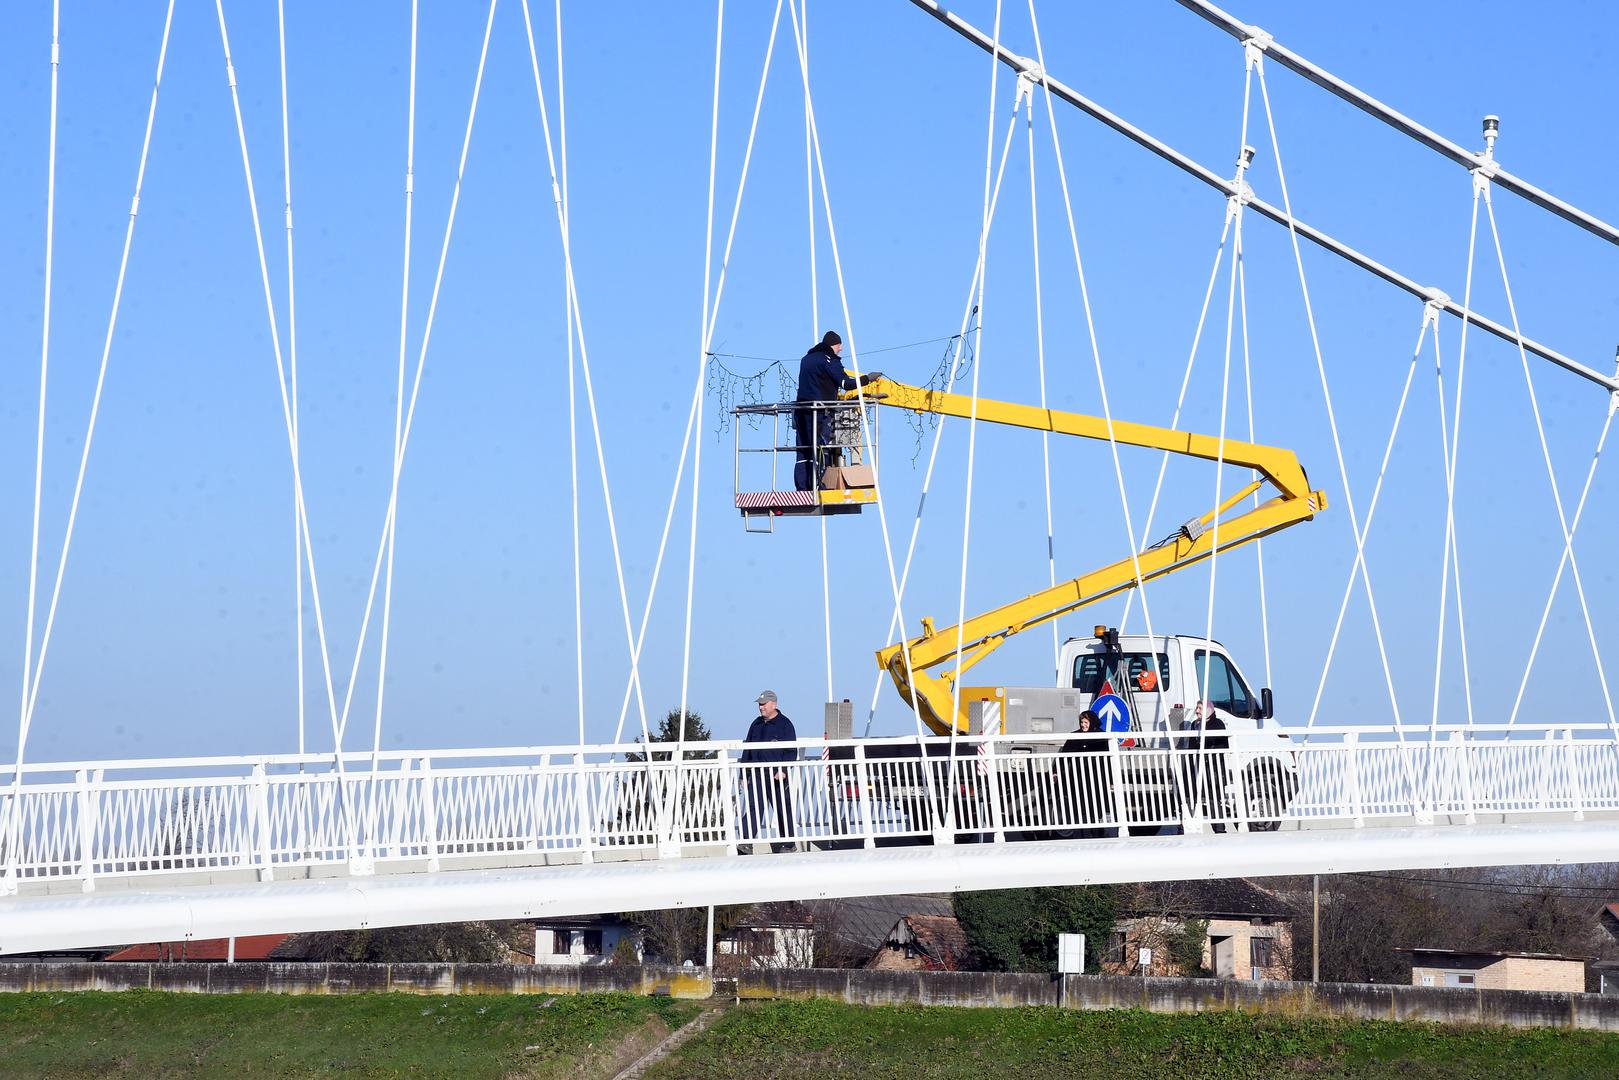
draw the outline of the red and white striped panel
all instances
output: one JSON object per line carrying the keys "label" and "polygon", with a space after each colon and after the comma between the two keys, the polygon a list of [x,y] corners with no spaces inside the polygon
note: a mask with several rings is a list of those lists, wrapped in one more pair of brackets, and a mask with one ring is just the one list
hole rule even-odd
{"label": "red and white striped panel", "polygon": [[736,493],[735,504],[739,509],[769,509],[779,507],[811,507],[817,505],[818,501],[814,491],[771,491]]}

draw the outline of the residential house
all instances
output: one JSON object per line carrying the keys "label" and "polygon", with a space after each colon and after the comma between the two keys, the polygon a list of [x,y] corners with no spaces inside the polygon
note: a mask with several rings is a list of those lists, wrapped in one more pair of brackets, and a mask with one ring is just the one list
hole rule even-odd
{"label": "residential house", "polygon": [[1201,945],[1200,970],[1219,978],[1246,980],[1284,980],[1291,977],[1293,908],[1275,893],[1247,879],[1160,883],[1142,888],[1140,898],[1116,923],[1101,964],[1104,975],[1187,975],[1199,973],[1176,961],[1175,952],[1184,953],[1191,938],[1186,936],[1190,923],[1206,923],[1206,935]]}
{"label": "residential house", "polygon": [[951,971],[960,970],[968,966],[970,952],[965,933],[954,915],[910,914],[901,917],[887,935],[883,946],[864,966],[869,969]]}
{"label": "residential house", "polygon": [[815,933],[814,920],[805,905],[794,903],[756,904],[735,924],[730,932],[715,941],[716,967],[732,970],[744,967],[771,969],[815,967]]}
{"label": "residential house", "polygon": [[583,916],[581,917],[537,920],[534,925],[534,964],[553,966],[596,966],[610,963],[616,954],[633,953],[633,962],[640,963],[644,955],[644,938],[640,928],[608,916]]}
{"label": "residential house", "polygon": [[1412,985],[1464,987],[1483,989],[1530,990],[1584,993],[1586,988],[1585,967],[1590,957],[1507,951],[1475,951],[1421,948],[1397,948],[1412,956]]}

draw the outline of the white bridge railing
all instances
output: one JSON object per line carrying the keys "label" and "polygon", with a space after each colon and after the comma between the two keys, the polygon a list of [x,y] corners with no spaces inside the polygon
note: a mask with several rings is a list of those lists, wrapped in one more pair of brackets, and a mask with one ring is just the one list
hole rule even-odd
{"label": "white bridge railing", "polygon": [[1365,826],[1370,823],[1462,824],[1517,815],[1583,818],[1589,812],[1619,811],[1619,744],[1606,726],[1521,726],[1398,732],[1391,728],[1324,728],[1288,735],[1231,733],[1229,749],[1197,745],[1196,738],[1126,735],[929,739],[901,738],[768,744],[793,753],[792,761],[743,763],[740,742],[691,743],[682,761],[656,743],[649,761],[640,745],[418,751],[344,755],[340,768],[329,755],[26,764],[14,797],[15,769],[0,765],[0,894],[123,885],[169,885],[338,874],[404,873],[479,866],[736,853],[754,841],[824,848],[930,843],[1013,842],[1059,836],[1127,836],[1176,826],[1188,832]]}

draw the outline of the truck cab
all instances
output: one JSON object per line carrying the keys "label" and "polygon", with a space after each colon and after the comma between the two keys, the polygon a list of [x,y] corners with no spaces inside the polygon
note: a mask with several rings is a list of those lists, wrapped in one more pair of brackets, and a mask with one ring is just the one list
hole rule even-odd
{"label": "truck cab", "polygon": [[[1092,638],[1070,638],[1061,649],[1058,687],[996,687],[979,693],[984,703],[974,708],[974,731],[1031,737],[1028,743],[1013,742],[1010,752],[1030,755],[1030,767],[1059,748],[1060,741],[1044,737],[1077,732],[1079,712],[1089,709],[1097,713],[1104,731],[1116,732],[1117,775],[1132,821],[1186,817],[1191,809],[1210,819],[1241,819],[1247,829],[1275,829],[1298,787],[1288,733],[1276,722],[1271,689],[1253,687],[1221,643],[1204,637],[1180,635],[1123,635],[1100,625]],[[1195,755],[1202,766],[1217,766],[1218,782],[1209,794],[1189,795],[1184,778],[1175,775],[1175,756]],[[1198,701],[1218,723],[1199,717]]]}

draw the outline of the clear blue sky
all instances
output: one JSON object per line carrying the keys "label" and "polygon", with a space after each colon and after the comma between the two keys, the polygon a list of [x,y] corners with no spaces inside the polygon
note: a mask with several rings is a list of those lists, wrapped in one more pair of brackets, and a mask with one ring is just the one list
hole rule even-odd
{"label": "clear blue sky", "polygon": [[[288,751],[296,746],[290,466],[213,6],[180,3],[100,426],[29,758]],[[402,492],[385,746],[544,744],[573,738],[575,712],[561,258],[518,3],[501,1]],[[710,5],[587,4],[565,8],[572,209],[578,279],[634,613],[644,600],[698,356],[714,11]],[[405,5],[293,3],[288,18],[304,474],[341,695],[387,495],[399,310],[408,22]],[[858,349],[954,333],[975,257],[984,164],[988,58],[900,0],[811,4],[812,78]],[[1473,146],[1485,112],[1503,117],[1498,156],[1509,169],[1610,221],[1619,220],[1611,108],[1619,16],[1600,2],[1543,5],[1530,34],[1517,5],[1303,5],[1245,0],[1234,13],[1442,133]],[[53,320],[41,580],[54,570],[111,296],[162,23],[162,3],[65,4]],[[1223,199],[1071,109],[1058,113],[1114,411],[1131,420],[1167,424],[1223,214]],[[824,692],[818,527],[789,521],[771,537],[745,536],[731,504],[731,445],[705,403],[691,702],[720,734],[740,735],[760,687],[774,687],[804,733],[816,735]],[[1471,335],[1457,501],[1475,704],[1481,719],[1505,719],[1558,556],[1558,530],[1515,349]],[[1247,232],[1257,438],[1296,449],[1334,509],[1266,544],[1274,688],[1285,719],[1308,713],[1353,549],[1286,232],[1252,217]],[[15,717],[25,613],[43,260],[50,4],[10,7],[0,43],[0,698]],[[1302,217],[1411,275],[1461,296],[1470,192],[1466,173],[1275,66],[1268,72],[1294,203]],[[1051,71],[1224,174],[1237,152],[1243,68],[1238,44],[1173,4],[1040,4]],[[784,46],[773,70],[714,347],[723,352],[796,358],[811,341],[800,87]],[[1368,551],[1406,717],[1429,715],[1444,499],[1433,380],[1424,361]],[[1358,507],[1364,511],[1419,323],[1419,303],[1308,247],[1304,255]],[[1503,193],[1497,212],[1525,332],[1605,371],[1619,336],[1619,251]],[[418,347],[486,12],[483,4],[427,2],[422,9],[411,356]],[[1046,580],[1039,442],[1027,433],[984,431],[979,438],[968,611],[1031,592]],[[980,392],[1017,401],[1036,399],[1028,181],[1020,135],[990,246]],[[833,521],[835,686],[864,716],[891,607],[876,515]],[[226,4],[278,303],[286,317],[274,5]],[[1035,128],[1050,396],[1061,407],[1099,408],[1048,136]],[[589,428],[581,427],[588,737],[611,736],[628,667]],[[1059,575],[1120,558],[1128,547],[1106,448],[1054,444]],[[947,434],[905,611],[954,621],[961,547],[965,426]],[[772,6],[731,2],[724,31],[717,230],[732,200]],[[1529,718],[1602,716],[1578,607],[1565,585],[1537,671]],[[1600,389],[1531,361],[1569,511],[1607,406]],[[1383,720],[1388,710],[1363,599],[1354,602],[1320,720]],[[1619,476],[1600,471],[1578,545],[1600,641],[1619,640],[1619,588],[1610,554]],[[677,704],[686,541],[683,507],[644,659],[650,712]],[[1251,552],[1221,562],[1215,629],[1256,683],[1265,681]],[[886,417],[886,500],[901,549],[921,482],[909,427]],[[1203,632],[1208,572],[1193,570],[1152,590],[1155,629]],[[1183,427],[1216,430],[1224,303],[1216,301]],[[980,668],[973,681],[1044,682],[1051,639],[1032,632]],[[1174,465],[1158,525],[1189,518],[1212,499],[1211,467]],[[1486,231],[1477,267],[1476,306],[1505,322],[1506,307]],[[920,382],[940,360],[933,346],[875,356],[869,365]],[[350,745],[367,743],[375,684],[375,631],[357,695]],[[309,746],[331,746],[310,622]],[[1158,459],[1135,452],[1124,460],[1139,529]],[[1255,189],[1280,202],[1270,141],[1256,125]],[[838,310],[822,224],[821,323],[849,332]],[[1447,654],[1443,718],[1462,718],[1458,652]],[[1025,6],[1008,4],[1004,40],[1033,54]],[[876,730],[908,731],[909,715],[885,688]],[[550,8],[540,6],[542,69],[554,84]],[[1116,603],[1068,620],[1072,630],[1120,616]],[[994,4],[972,0],[958,10],[987,29]],[[1446,320],[1442,347],[1453,365],[1459,325]],[[1232,430],[1247,427],[1234,382]]]}

